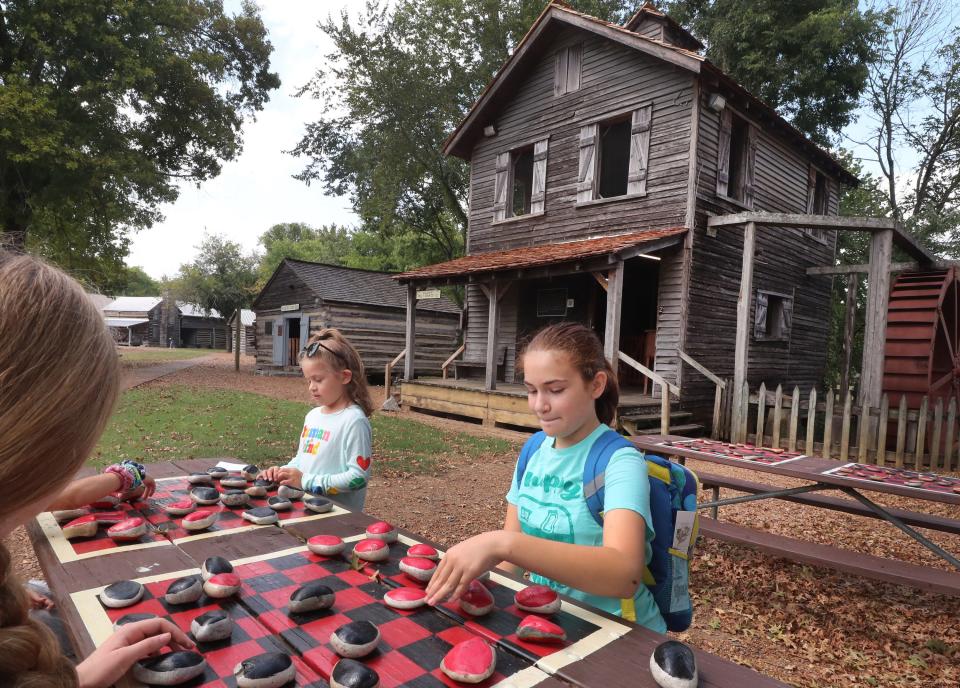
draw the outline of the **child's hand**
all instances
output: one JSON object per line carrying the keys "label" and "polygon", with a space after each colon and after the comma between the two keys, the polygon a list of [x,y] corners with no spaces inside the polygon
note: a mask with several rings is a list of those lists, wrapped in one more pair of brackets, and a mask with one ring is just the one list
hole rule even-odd
{"label": "child's hand", "polygon": [[47,610],[51,609],[55,606],[52,600],[37,592],[27,585],[26,589],[31,609],[36,610]]}
{"label": "child's hand", "polygon": [[483,533],[468,539],[448,550],[441,561],[426,589],[428,605],[434,605],[448,598],[453,601],[459,598],[465,591],[470,582],[486,571],[491,569],[504,560],[507,549],[507,540],[512,534],[502,530]]}
{"label": "child's hand", "polygon": [[130,668],[136,661],[158,653],[168,645],[174,650],[191,650],[196,646],[179,628],[166,619],[155,618],[124,625],[111,636],[86,659],[77,666],[80,688],[107,688],[117,682]]}
{"label": "child's hand", "polygon": [[300,470],[290,466],[280,467],[278,474],[279,485],[286,485],[298,489],[303,489],[302,484],[302,478],[303,474]]}
{"label": "child's hand", "polygon": [[265,469],[257,476],[259,479],[268,480],[274,482],[279,482],[279,472],[282,467],[272,466]]}
{"label": "child's hand", "polygon": [[156,486],[156,481],[151,477],[145,477],[141,486],[133,489],[125,493],[120,493],[120,497],[121,501],[129,502],[146,500],[155,492]]}

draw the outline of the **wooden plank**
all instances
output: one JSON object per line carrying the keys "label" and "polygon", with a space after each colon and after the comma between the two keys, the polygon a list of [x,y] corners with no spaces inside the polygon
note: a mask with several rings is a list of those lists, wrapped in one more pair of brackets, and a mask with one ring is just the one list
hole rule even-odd
{"label": "wooden plank", "polygon": [[904,452],[906,436],[907,416],[907,404],[906,395],[902,396],[899,404],[896,440],[895,467],[899,468],[903,467]]}
{"label": "wooden plank", "polygon": [[935,471],[938,466],[939,460],[940,442],[943,430],[943,399],[938,397],[935,407],[933,433],[930,444],[930,462],[929,466],[931,471]]}
{"label": "wooden plank", "polygon": [[539,429],[540,425],[537,416],[529,412],[523,413],[493,408],[488,409],[487,418],[492,421],[502,423],[535,429]]}
{"label": "wooden plank", "polygon": [[[618,354],[620,347],[620,336],[621,314],[623,298],[624,261],[617,260],[608,272],[607,277],[607,293],[606,316],[604,340],[604,353],[607,360],[615,371],[618,363]],[[667,394],[665,388],[662,393]]]}
{"label": "wooden plank", "polygon": [[815,426],[817,403],[817,392],[815,387],[812,387],[809,394],[808,403],[808,409],[806,431],[804,452],[809,455],[813,455]]}
{"label": "wooden plank", "polygon": [[890,277],[889,266],[891,261],[893,237],[893,230],[885,230],[873,234],[870,241],[870,262],[871,270],[868,276],[868,290],[863,348],[862,376],[860,383],[860,404],[878,405],[882,392],[884,349],[886,330],[886,316],[888,308],[890,287]]}
{"label": "wooden plank", "polygon": [[832,444],[834,400],[834,393],[832,387],[826,389],[824,430],[822,456],[829,459],[832,455]]}
{"label": "wooden plank", "polygon": [[889,415],[889,401],[888,396],[884,394],[881,401],[878,424],[876,448],[876,464],[882,466],[886,465],[887,453],[887,430]]}
{"label": "wooden plank", "polygon": [[799,214],[764,212],[746,212],[708,218],[707,227],[716,227],[732,226],[752,222],[765,227],[816,228],[834,230],[843,229],[877,231],[882,230],[893,230],[897,224],[894,219],[871,217],[840,217],[803,214]]}
{"label": "wooden plank", "polygon": [[764,443],[764,428],[766,412],[766,391],[765,384],[761,383],[757,393],[757,410],[756,423],[755,444],[762,447]]}
{"label": "wooden plank", "polygon": [[407,285],[407,298],[405,332],[405,349],[406,353],[404,375],[404,380],[413,380],[415,377],[416,365],[416,306],[417,302],[416,293],[417,288],[415,284],[411,283]]}
{"label": "wooden plank", "polygon": [[439,399],[404,394],[403,399],[403,407],[413,409],[418,408],[474,418],[483,420],[487,414],[487,407],[459,404]]}
{"label": "wooden plank", "polygon": [[[734,363],[734,395],[741,394],[748,377],[748,365],[750,330],[750,310],[752,291],[755,246],[756,242],[756,225],[749,221],[744,228],[741,266],[740,285],[737,303]],[[737,413],[737,424],[741,423],[746,419],[739,416],[739,412],[743,404],[742,398],[735,397],[734,406]]]}
{"label": "wooden plank", "polygon": [[715,438],[719,438],[720,427],[722,423],[721,414],[721,407],[724,389],[721,385],[716,385],[711,428],[711,437]]}
{"label": "wooden plank", "polygon": [[746,442],[748,435],[749,391],[748,384],[745,380],[742,386],[742,392],[740,402],[740,410],[738,415],[740,419],[738,433],[740,438],[738,442]]}
{"label": "wooden plank", "polygon": [[713,373],[699,363],[682,350],[678,350],[677,353],[682,360],[693,367],[716,385],[722,388],[725,386],[725,382]]}
{"label": "wooden plank", "polygon": [[[811,267],[806,269],[806,274],[810,276],[828,276],[865,274],[869,272],[869,264],[856,264],[854,265],[844,265]],[[889,271],[897,273],[919,270],[920,264],[915,262],[899,262],[891,263]],[[930,267],[938,267],[945,261],[935,261]]]}
{"label": "wooden plank", "polygon": [[670,383],[661,376],[640,363],[628,355],[620,351],[618,355],[619,360],[624,362],[640,372],[651,380],[662,389],[666,388],[670,393],[679,396],[681,391],[677,386]]}
{"label": "wooden plank", "polygon": [[855,324],[858,278],[857,274],[849,274],[847,280],[845,299],[845,308],[843,341],[840,389],[845,393],[850,388],[850,373],[852,358],[853,343]]}
{"label": "wooden plank", "polygon": [[952,397],[948,406],[947,419],[947,425],[944,449],[944,459],[943,466],[944,472],[950,472],[952,468],[953,445],[956,420],[956,416],[957,406],[955,397]]}
{"label": "wooden plank", "polygon": [[500,325],[499,309],[500,301],[498,292],[499,284],[496,280],[486,286],[482,285],[488,299],[488,316],[485,373],[485,390],[492,390],[496,388],[497,359],[496,355],[499,338],[498,333]]}
{"label": "wooden plank", "polygon": [[796,451],[798,426],[799,422],[800,392],[799,387],[795,386],[791,398],[791,407],[788,436],[788,451],[792,452]]}
{"label": "wooden plank", "polygon": [[773,426],[771,434],[772,440],[770,445],[774,448],[780,448],[782,417],[783,394],[782,385],[778,384],[775,392],[775,396],[773,418]]}
{"label": "wooden plank", "polygon": [[842,390],[845,396],[844,400],[842,421],[841,428],[840,461],[844,462],[848,461],[850,433],[852,400],[850,390]]}
{"label": "wooden plank", "polygon": [[925,448],[926,433],[928,420],[928,397],[925,395],[922,400],[918,418],[914,465],[915,470],[919,471],[923,469],[923,459]]}
{"label": "wooden plank", "polygon": [[871,410],[869,406],[863,406],[859,415],[858,436],[858,450],[857,463],[865,464],[869,462],[870,427],[872,423]]}

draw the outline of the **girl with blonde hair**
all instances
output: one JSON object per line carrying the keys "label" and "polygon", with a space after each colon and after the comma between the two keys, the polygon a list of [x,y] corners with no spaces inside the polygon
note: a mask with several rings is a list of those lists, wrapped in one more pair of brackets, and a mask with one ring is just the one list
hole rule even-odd
{"label": "girl with blonde hair", "polygon": [[[101,315],[77,282],[62,272],[34,258],[0,250],[0,483],[6,490],[0,506],[0,539],[45,510],[67,485],[91,453],[111,413],[118,394],[119,376],[116,352]],[[193,648],[193,642],[171,622],[156,619],[124,626],[75,668],[62,654],[58,642],[45,626],[30,617],[25,589],[12,572],[10,552],[0,544],[0,686],[15,688],[105,688],[113,684],[138,660],[169,646],[175,649]]]}

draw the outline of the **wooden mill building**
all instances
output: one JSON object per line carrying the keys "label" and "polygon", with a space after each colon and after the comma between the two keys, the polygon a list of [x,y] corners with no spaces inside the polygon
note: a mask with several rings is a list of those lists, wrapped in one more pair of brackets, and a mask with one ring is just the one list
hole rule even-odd
{"label": "wooden mill building", "polygon": [[[470,162],[467,256],[403,273],[398,280],[408,286],[408,304],[416,305],[416,289],[449,284],[465,284],[468,317],[457,379],[416,379],[408,367],[402,396],[411,406],[459,413],[488,421],[533,426],[516,370],[517,353],[525,338],[543,325],[560,319],[581,321],[599,333],[611,361],[617,361],[627,407],[654,403],[647,382],[668,386],[670,402],[705,417],[714,409],[716,378],[808,387],[822,381],[829,327],[830,279],[806,273],[809,268],[834,265],[836,238],[840,187],[858,182],[841,164],[701,55],[702,43],[649,3],[620,26],[550,3],[446,142],[444,152]],[[407,366],[420,359],[419,323],[413,318],[407,341]],[[892,238],[920,259],[929,257],[891,224]],[[478,368],[481,380],[462,379]]]}
{"label": "wooden mill building", "polygon": [[[299,373],[298,353],[311,333],[324,328],[333,327],[339,329],[359,351],[369,376],[383,373],[385,365],[401,353],[405,346],[406,292],[388,273],[328,265],[286,258],[282,261],[254,301],[256,328],[256,368],[263,374]],[[421,325],[421,355],[417,362],[420,373],[439,375],[441,363],[455,346],[460,319],[460,307],[438,293],[436,298],[420,301],[415,310]]]}

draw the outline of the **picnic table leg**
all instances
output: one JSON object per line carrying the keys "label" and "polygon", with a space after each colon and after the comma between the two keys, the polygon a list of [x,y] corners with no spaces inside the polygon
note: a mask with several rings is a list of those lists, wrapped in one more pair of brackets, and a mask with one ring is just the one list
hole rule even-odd
{"label": "picnic table leg", "polygon": [[779,498],[815,491],[829,489],[836,489],[836,486],[819,483],[811,485],[753,494],[709,502],[701,503],[697,505],[698,510],[708,508],[715,510],[720,506],[730,505],[755,501],[762,499]]}
{"label": "picnic table leg", "polygon": [[[713,486],[712,490],[713,496],[713,501],[715,502],[719,501],[719,486]],[[711,509],[712,516],[715,520],[718,519],[718,515],[719,507],[715,506]]]}
{"label": "picnic table leg", "polygon": [[851,487],[840,487],[843,492],[853,497],[872,510],[881,518],[887,521],[918,542],[960,570],[960,561],[955,557],[898,518]]}

